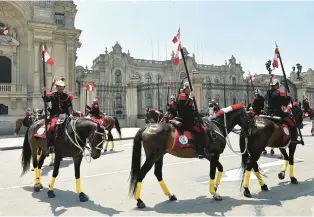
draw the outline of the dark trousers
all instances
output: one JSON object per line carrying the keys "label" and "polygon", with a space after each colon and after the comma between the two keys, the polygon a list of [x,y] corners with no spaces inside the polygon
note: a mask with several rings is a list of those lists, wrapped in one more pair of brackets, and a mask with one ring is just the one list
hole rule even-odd
{"label": "dark trousers", "polygon": [[195,136],[195,140],[196,151],[198,155],[204,155],[205,141],[205,134],[203,130],[203,128],[198,125],[193,124],[183,123],[182,125],[182,129],[188,131],[193,132]]}

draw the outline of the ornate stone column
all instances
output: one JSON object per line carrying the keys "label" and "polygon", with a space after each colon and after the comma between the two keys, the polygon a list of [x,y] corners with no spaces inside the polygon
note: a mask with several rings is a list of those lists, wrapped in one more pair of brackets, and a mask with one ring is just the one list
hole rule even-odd
{"label": "ornate stone column", "polygon": [[12,75],[12,82],[10,83],[14,83],[17,84],[17,48],[18,47],[14,46],[12,48],[12,59],[11,57],[12,65],[12,72],[11,77]]}
{"label": "ornate stone column", "polygon": [[203,85],[202,87],[203,80],[202,76],[198,75],[193,75],[192,77],[191,75],[191,80],[193,88],[193,94],[194,92],[196,103],[199,111],[200,113],[203,106],[203,97],[204,99],[203,92]]}
{"label": "ornate stone column", "polygon": [[[47,68],[46,74],[47,90],[48,91],[50,91],[50,89],[52,82],[53,76],[52,69],[53,65],[52,67],[46,64],[46,70]],[[53,58],[52,54],[52,50],[53,44],[51,41],[49,41],[44,44],[46,44],[47,50],[50,56]],[[49,86],[49,90],[48,88]]]}
{"label": "ornate stone column", "polygon": [[34,77],[34,93],[36,94],[40,94],[40,74],[39,63],[41,58],[40,57],[40,41],[35,40],[33,43],[34,45]]}

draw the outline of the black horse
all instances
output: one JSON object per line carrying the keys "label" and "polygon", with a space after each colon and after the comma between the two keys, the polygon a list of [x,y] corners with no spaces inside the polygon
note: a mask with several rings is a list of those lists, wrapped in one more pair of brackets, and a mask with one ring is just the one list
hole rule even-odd
{"label": "black horse", "polygon": [[[180,123],[170,120],[174,124],[162,123],[156,123],[140,129],[137,133],[133,141],[133,148],[131,170],[130,175],[129,192],[137,201],[137,208],[145,208],[145,204],[140,197],[141,188],[142,182],[149,170],[155,165],[155,171],[154,173],[165,195],[168,196],[171,201],[176,200],[175,195],[171,194],[163,180],[162,174],[163,158],[166,153],[182,158],[197,158],[197,154],[192,144],[186,143],[189,141],[185,136],[192,135],[189,133],[180,129]],[[245,129],[249,129],[254,124],[244,109],[242,104],[236,104],[223,109],[217,112],[217,117],[210,120],[206,117],[202,118],[202,120],[206,129],[206,134],[213,133],[218,137],[214,141],[210,141],[207,137],[205,147],[208,152],[210,157],[206,158],[210,161],[210,181],[209,186],[210,192],[216,200],[221,200],[220,195],[216,193],[219,184],[223,173],[223,167],[219,161],[220,154],[224,151],[226,140],[225,138],[236,125],[239,125]],[[145,151],[146,158],[145,162],[141,168],[141,155],[142,145]],[[179,140],[180,144],[185,144],[184,147],[177,146]],[[217,167],[218,173],[216,181],[215,180]],[[179,133],[184,133],[183,139],[180,139],[182,135]]]}
{"label": "black horse", "polygon": [[[51,181],[49,185],[48,196],[50,198],[56,197],[53,189],[55,180],[59,172],[60,163],[63,157],[72,157],[74,162],[76,185],[76,191],[79,195],[80,202],[88,201],[88,196],[82,192],[80,182],[80,167],[83,156],[84,149],[89,149],[91,157],[95,160],[101,156],[101,151],[103,147],[104,137],[104,128],[93,120],[85,118],[75,119],[67,118],[63,124],[65,124],[65,134],[61,137],[54,137],[53,142],[55,153],[55,159],[53,172]],[[36,138],[34,136],[35,132],[44,124],[44,120],[39,120],[29,127],[25,135],[22,154],[22,162],[23,171],[21,176],[25,174],[29,170],[31,158],[32,158],[35,178],[34,190],[37,192],[44,187],[40,184],[41,168],[47,155],[47,148],[46,139]],[[37,160],[37,152],[39,147],[41,150],[41,154],[39,160]],[[89,144],[89,147],[86,145]]]}

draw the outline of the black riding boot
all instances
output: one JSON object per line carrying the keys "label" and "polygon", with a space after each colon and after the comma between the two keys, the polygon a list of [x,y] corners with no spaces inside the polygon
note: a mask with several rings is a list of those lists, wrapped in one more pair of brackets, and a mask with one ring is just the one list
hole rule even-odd
{"label": "black riding boot", "polygon": [[196,134],[196,151],[198,155],[198,156],[200,159],[204,158],[205,153],[204,152],[204,145],[205,141],[204,137],[204,133],[200,132],[201,133]]}
{"label": "black riding boot", "polygon": [[294,127],[290,127],[291,141],[291,143],[298,144],[302,144],[304,145],[301,141],[297,140],[297,135],[298,135],[296,126],[292,126]]}

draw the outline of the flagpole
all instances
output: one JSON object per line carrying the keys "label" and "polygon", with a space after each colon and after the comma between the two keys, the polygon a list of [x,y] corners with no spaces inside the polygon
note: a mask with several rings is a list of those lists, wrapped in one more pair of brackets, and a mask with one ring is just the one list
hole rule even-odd
{"label": "flagpole", "polygon": [[[278,57],[280,61],[280,63],[284,77],[285,81],[286,88],[284,89],[286,89],[286,93],[289,93],[290,95],[290,91],[287,80],[286,75],[283,64],[279,49],[277,44],[275,41],[277,51],[278,53]],[[301,144],[304,145],[303,137],[300,129],[298,126],[296,126],[301,140]],[[292,113],[293,116],[296,121],[296,115],[293,109],[291,109]],[[290,102],[293,107],[293,103],[291,95],[290,97]]]}
{"label": "flagpole", "polygon": [[47,132],[47,127],[48,123],[47,116],[47,105],[46,96],[47,98],[46,89],[46,79],[45,62],[45,48],[43,43],[42,46],[42,53],[41,51],[42,57],[43,78],[44,94],[44,112],[45,126],[46,140],[46,144],[48,147],[48,136],[49,134]]}

